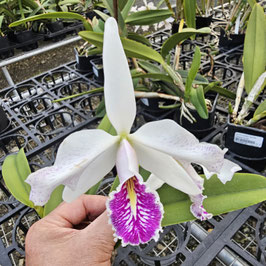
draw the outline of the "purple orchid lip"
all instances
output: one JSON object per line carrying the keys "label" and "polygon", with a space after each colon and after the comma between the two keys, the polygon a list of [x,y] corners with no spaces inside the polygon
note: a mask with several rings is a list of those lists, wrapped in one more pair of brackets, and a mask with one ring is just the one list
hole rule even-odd
{"label": "purple orchid lip", "polygon": [[122,240],[122,246],[126,246],[127,244],[138,245],[142,243],[146,243],[152,239],[156,241],[159,239],[159,232],[162,231],[161,225],[161,221],[163,217],[163,207],[159,200],[159,197],[156,191],[151,192],[144,183],[140,181],[134,176],[123,184],[120,184],[116,191],[115,191],[110,194],[110,198],[107,203],[107,209],[110,217],[109,222],[112,224],[115,238]]}

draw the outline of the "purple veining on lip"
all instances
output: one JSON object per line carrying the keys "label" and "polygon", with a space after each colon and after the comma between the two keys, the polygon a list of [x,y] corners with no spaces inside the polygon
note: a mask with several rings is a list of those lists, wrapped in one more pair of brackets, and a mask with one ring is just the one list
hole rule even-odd
{"label": "purple veining on lip", "polygon": [[[196,195],[194,196],[190,195],[190,198],[193,203],[191,204],[190,209],[191,213],[198,219],[202,221],[209,219],[210,219],[214,216],[212,214],[207,212],[203,206],[203,202],[206,197],[207,199],[207,196],[206,196],[201,193],[201,194]],[[201,182],[197,182],[198,187],[203,191],[203,181]]]}
{"label": "purple veining on lip", "polygon": [[127,181],[122,186],[120,185],[116,192],[112,194],[108,204],[108,210],[110,213],[110,219],[114,229],[116,237],[122,240],[122,245],[124,246],[128,244],[137,245],[141,243],[145,243],[152,239],[158,240],[159,234],[160,229],[161,231],[161,221],[163,217],[163,209],[161,204],[157,193],[149,192],[148,193],[145,184],[139,182],[137,178],[133,176],[133,180],[135,188],[135,192],[137,196],[136,216],[135,218],[131,209],[130,200],[128,196],[127,187]]}
{"label": "purple veining on lip", "polygon": [[199,194],[195,196],[190,196],[190,197],[193,202],[191,205],[190,210],[194,216],[202,221],[204,220],[211,219],[213,215],[212,214],[207,212],[204,208],[202,202],[203,204],[203,200],[207,197],[201,194]]}

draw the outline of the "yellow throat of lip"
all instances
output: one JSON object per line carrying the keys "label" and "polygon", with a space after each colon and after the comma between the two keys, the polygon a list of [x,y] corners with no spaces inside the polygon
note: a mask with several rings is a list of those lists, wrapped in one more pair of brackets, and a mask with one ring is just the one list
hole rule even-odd
{"label": "yellow throat of lip", "polygon": [[135,185],[134,183],[135,177],[130,178],[126,183],[127,189],[127,190],[130,201],[131,209],[134,216],[136,218],[137,196],[135,190]]}

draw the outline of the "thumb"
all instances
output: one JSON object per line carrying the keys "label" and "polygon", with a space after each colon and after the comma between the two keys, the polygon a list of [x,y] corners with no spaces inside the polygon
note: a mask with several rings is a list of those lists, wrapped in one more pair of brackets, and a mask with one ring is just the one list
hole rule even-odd
{"label": "thumb", "polygon": [[113,233],[114,233],[112,227],[108,222],[109,216],[108,218],[107,211],[104,211],[101,215],[96,218],[91,224],[84,229],[84,233],[90,235],[95,241],[100,240],[106,242],[111,245],[114,246],[115,243]]}

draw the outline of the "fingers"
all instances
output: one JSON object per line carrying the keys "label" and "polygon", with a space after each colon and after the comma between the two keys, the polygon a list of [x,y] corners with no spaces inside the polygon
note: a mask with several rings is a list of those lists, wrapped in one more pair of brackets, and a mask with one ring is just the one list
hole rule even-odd
{"label": "fingers", "polygon": [[89,220],[92,221],[102,213],[103,213],[106,208],[105,204],[107,197],[96,195],[82,195],[76,200],[70,203],[63,202],[52,212],[46,217],[43,219],[52,219],[54,224],[55,223],[61,226],[66,227],[72,228],[73,226],[78,224],[85,220]]}
{"label": "fingers", "polygon": [[91,224],[84,229],[83,230],[84,233],[88,235],[95,234],[93,235],[97,235],[98,240],[102,237],[106,242],[113,246],[115,244],[114,239],[112,227],[108,222],[109,217],[108,219],[107,211],[104,211],[101,215],[96,218]]}

